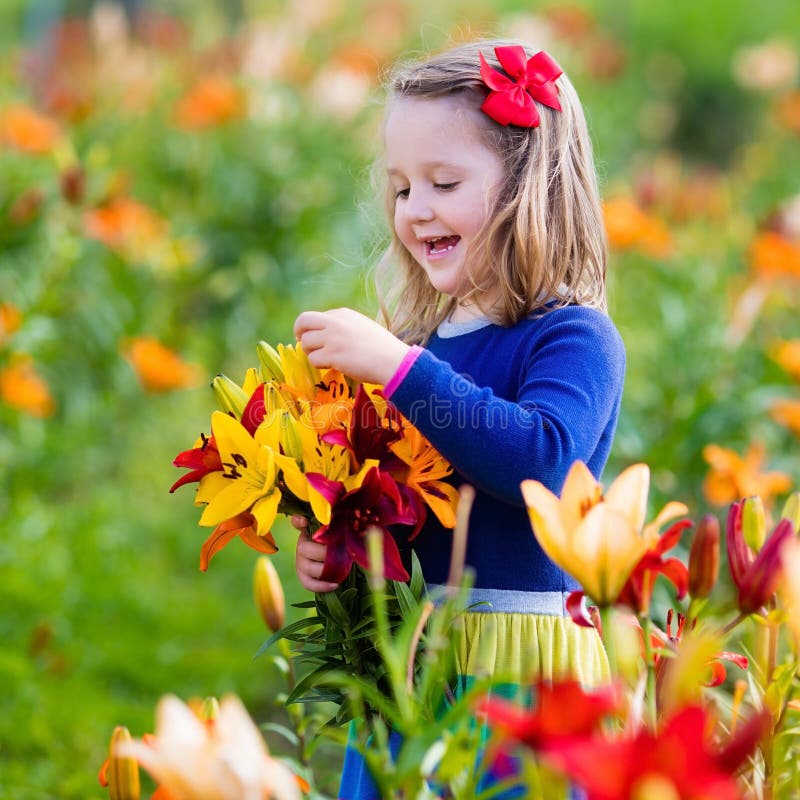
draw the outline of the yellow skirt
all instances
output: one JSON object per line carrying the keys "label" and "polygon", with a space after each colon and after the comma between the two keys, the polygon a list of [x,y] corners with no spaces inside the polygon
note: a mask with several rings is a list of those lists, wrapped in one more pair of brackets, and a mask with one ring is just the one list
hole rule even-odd
{"label": "yellow skirt", "polygon": [[596,629],[578,626],[569,617],[544,614],[505,612],[471,611],[458,618],[455,633],[456,673],[469,679],[490,678],[499,683],[527,687],[541,680],[575,679],[588,689],[609,681],[609,666],[604,648]]}

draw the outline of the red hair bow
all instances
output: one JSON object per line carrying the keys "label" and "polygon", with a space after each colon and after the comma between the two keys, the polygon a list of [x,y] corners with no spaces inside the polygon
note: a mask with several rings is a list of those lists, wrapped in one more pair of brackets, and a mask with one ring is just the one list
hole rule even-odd
{"label": "red hair bow", "polygon": [[535,100],[556,110],[562,111],[558,98],[558,90],[554,82],[563,72],[557,63],[542,50],[528,59],[523,46],[502,46],[494,48],[497,58],[507,75],[491,67],[480,53],[480,72],[483,82],[492,90],[482,105],[481,110],[494,120],[504,126],[538,127],[540,119]]}

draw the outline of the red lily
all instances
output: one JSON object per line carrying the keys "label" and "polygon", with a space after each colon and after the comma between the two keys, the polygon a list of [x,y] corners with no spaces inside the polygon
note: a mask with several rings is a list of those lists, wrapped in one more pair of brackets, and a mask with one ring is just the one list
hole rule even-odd
{"label": "red lily", "polygon": [[326,559],[321,576],[322,580],[340,583],[348,576],[354,561],[366,569],[369,565],[365,535],[370,526],[383,532],[384,576],[391,580],[407,581],[409,576],[402,563],[397,544],[388,526],[397,524],[409,526],[418,525],[418,516],[412,507],[405,502],[393,477],[374,466],[365,471],[360,484],[349,490],[343,482],[330,480],[319,473],[306,473],[307,481],[331,504],[331,520],[313,534],[313,539],[327,545]]}
{"label": "red lily", "polygon": [[765,542],[758,554],[754,555],[745,542],[742,526],[744,502],[736,502],[731,505],[727,522],[727,540],[728,562],[732,579],[738,590],[737,602],[740,612],[745,615],[755,613],[773,598],[779,583],[781,572],[781,559],[780,554],[783,543],[794,535],[794,525],[789,519],[782,519]]}
{"label": "red lily", "polygon": [[241,424],[251,436],[254,436],[255,432],[264,420],[266,409],[264,391],[265,393],[265,384],[261,383],[253,392],[242,413]]}
{"label": "red lily", "polygon": [[688,587],[689,575],[687,568],[680,560],[675,558],[663,559],[663,555],[678,543],[684,529],[694,524],[689,520],[682,520],[675,523],[661,535],[655,546],[644,554],[629,577],[616,603],[628,606],[639,614],[644,614],[648,612],[656,577],[659,573],[675,585],[678,599],[684,598]]}
{"label": "red lily", "polygon": [[[662,685],[664,676],[674,659],[661,655],[666,647],[675,651],[681,640],[686,622],[686,616],[681,613],[677,613],[677,626],[673,637],[672,625],[674,618],[674,610],[669,608],[666,619],[666,633],[661,635],[651,634],[651,642],[655,654],[654,661],[658,686]],[[726,669],[722,661],[729,661],[745,671],[748,667],[749,663],[747,656],[730,651],[720,651],[706,664],[711,673],[709,680],[703,684],[708,687],[715,687],[721,685],[726,677]]]}
{"label": "red lily", "polygon": [[497,697],[484,698],[478,705],[478,713],[485,716],[492,728],[500,732],[503,738],[512,739],[534,750],[545,750],[561,737],[584,737],[597,730],[602,718],[618,709],[619,705],[618,697],[611,687],[604,687],[588,694],[576,680],[565,680],[554,684],[539,682],[535,688],[536,706],[530,709]]}
{"label": "red lily", "polygon": [[174,466],[192,469],[192,471],[184,475],[170,487],[170,494],[181,486],[190,483],[199,481],[210,472],[224,470],[217,446],[213,436],[207,437],[202,433],[200,439],[201,443],[198,447],[179,453],[173,462]]}
{"label": "red lily", "polygon": [[756,714],[737,732],[724,748],[718,750],[711,747],[707,734],[710,722],[707,710],[698,706],[689,706],[680,710],[667,721],[660,733],[654,735],[644,728],[631,738],[607,739],[597,736],[590,738],[564,738],[546,751],[545,757],[587,792],[587,800],[626,800],[630,798],[648,796],[648,788],[658,784],[672,789],[674,797],[680,800],[741,800],[742,796],[733,775],[745,758],[753,751],[771,723],[768,711]]}
{"label": "red lily", "polygon": [[362,384],[360,384],[354,401],[347,433],[341,429],[332,430],[321,437],[327,443],[342,446],[350,452],[358,467],[368,459],[374,459],[384,462],[387,458],[396,459],[389,449],[391,445],[402,438],[402,421],[396,408],[387,402],[385,413],[381,414]]}

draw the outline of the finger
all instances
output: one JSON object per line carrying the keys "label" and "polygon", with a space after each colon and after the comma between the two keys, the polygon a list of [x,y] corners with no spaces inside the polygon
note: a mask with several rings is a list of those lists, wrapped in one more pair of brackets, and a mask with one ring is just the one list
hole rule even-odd
{"label": "finger", "polygon": [[323,564],[325,561],[327,553],[327,547],[310,539],[299,540],[296,552],[298,556],[307,559],[308,561]]}
{"label": "finger", "polygon": [[338,584],[312,578],[304,575],[300,575],[300,582],[306,589],[312,592],[328,592],[336,590],[338,588]]}
{"label": "finger", "polygon": [[324,312],[311,311],[307,311],[301,313],[296,319],[294,325],[294,331],[295,337],[299,340],[307,330],[316,330],[324,326],[325,320]]}
{"label": "finger", "polygon": [[303,532],[308,526],[308,520],[303,516],[298,514],[294,514],[290,519],[290,524],[298,530]]}
{"label": "finger", "polygon": [[299,339],[306,354],[309,354],[324,347],[326,343],[327,338],[324,331],[316,329],[304,332]]}

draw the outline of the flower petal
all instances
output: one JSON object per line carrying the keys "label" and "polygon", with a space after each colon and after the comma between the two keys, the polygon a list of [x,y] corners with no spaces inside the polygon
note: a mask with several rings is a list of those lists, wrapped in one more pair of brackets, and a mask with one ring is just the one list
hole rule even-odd
{"label": "flower petal", "polygon": [[640,531],[645,523],[650,476],[650,470],[646,464],[641,463],[633,465],[622,472],[612,484],[605,496],[605,500],[608,505],[616,510],[627,519],[631,528],[636,531]]}

